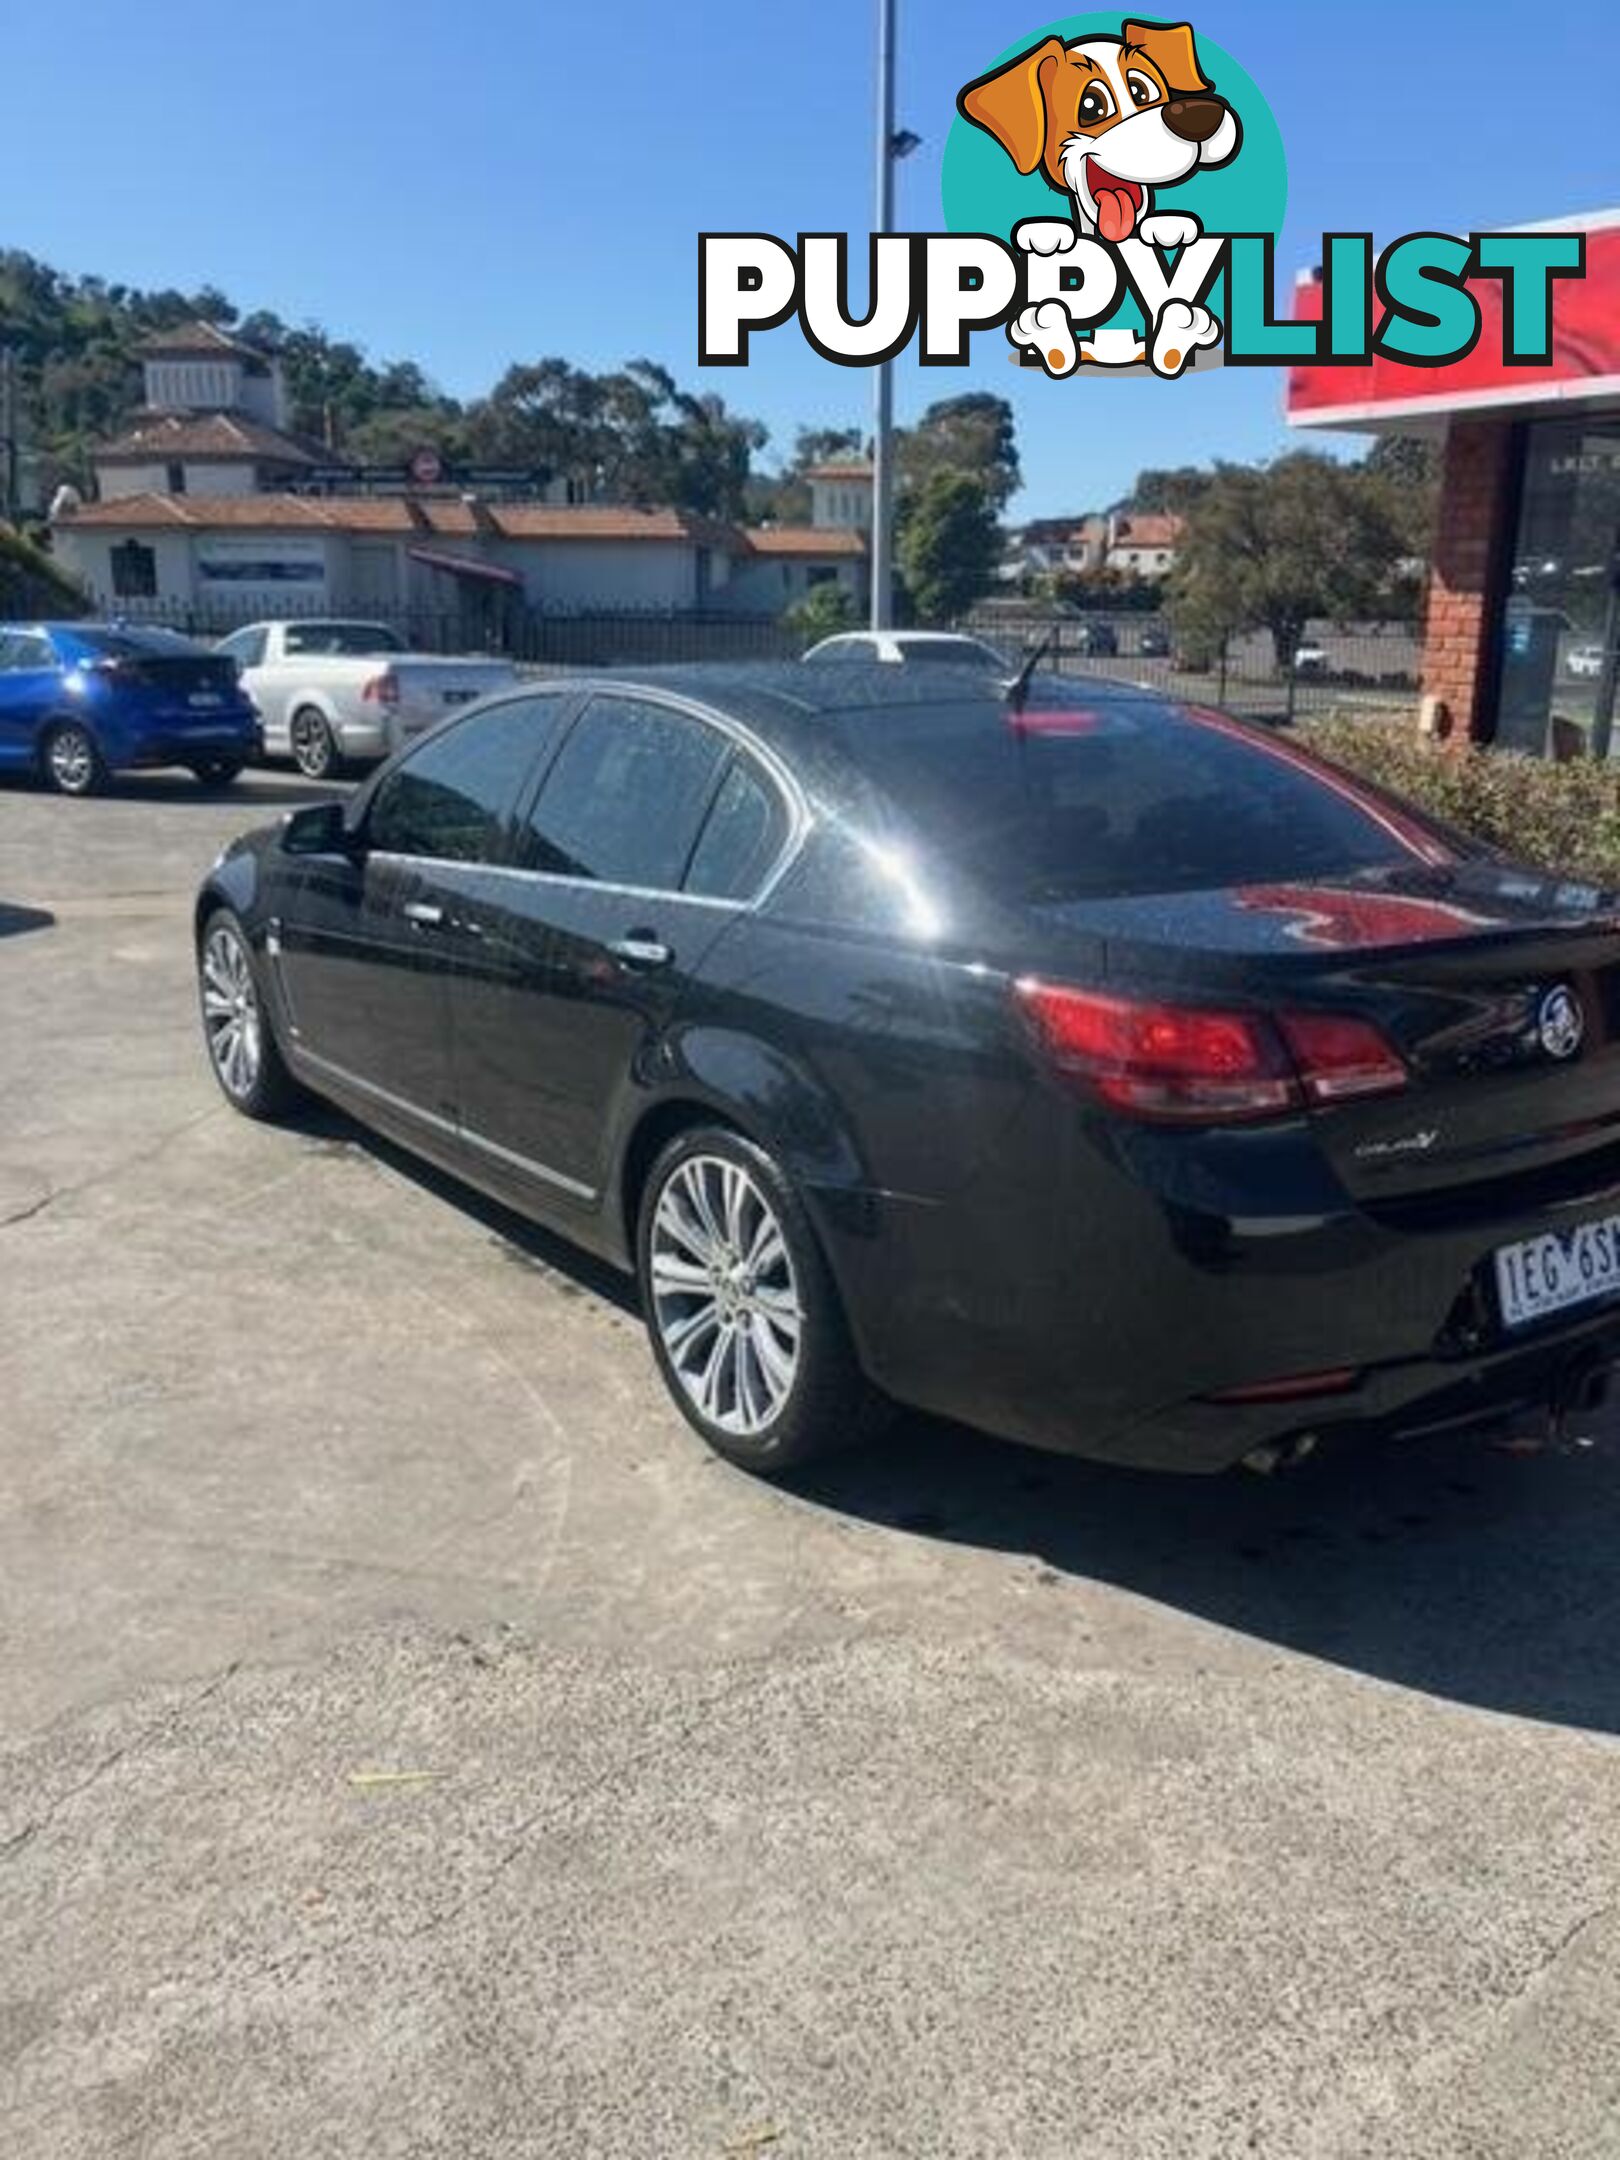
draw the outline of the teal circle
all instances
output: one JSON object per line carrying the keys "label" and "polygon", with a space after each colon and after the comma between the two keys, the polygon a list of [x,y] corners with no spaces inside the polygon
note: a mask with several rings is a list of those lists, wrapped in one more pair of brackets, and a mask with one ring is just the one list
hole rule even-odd
{"label": "teal circle", "polygon": [[[1198,217],[1207,233],[1280,232],[1287,202],[1287,164],[1281,136],[1267,103],[1246,71],[1218,44],[1195,33],[1198,53],[1205,75],[1237,113],[1243,132],[1237,156],[1225,167],[1199,169],[1185,180],[1156,192],[1155,208],[1188,211]],[[1041,171],[1021,176],[1000,143],[957,112],[947,138],[942,161],[942,206],[948,231],[1009,235],[1021,219],[1071,217],[1071,199],[1050,187]],[[1124,22],[1140,16],[1111,13],[1069,15],[1032,30],[989,60],[981,74],[1057,35],[1067,44],[1089,36],[1120,36]],[[1109,321],[1141,328],[1140,311],[1128,300]],[[1219,313],[1224,276],[1210,298]]]}

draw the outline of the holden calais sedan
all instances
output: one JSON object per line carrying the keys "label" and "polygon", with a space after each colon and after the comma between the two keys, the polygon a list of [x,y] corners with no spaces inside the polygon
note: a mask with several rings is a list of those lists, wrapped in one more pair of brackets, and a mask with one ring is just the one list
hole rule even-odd
{"label": "holden calais sedan", "polygon": [[217,1081],[239,1111],[265,1118],[307,1087],[638,1278],[653,1352],[676,1403],[707,1441],[738,1464],[774,1472],[864,1432],[898,1401],[1046,1448],[1201,1472],[1293,1457],[1322,1435],[1407,1434],[1595,1401],[1620,1338],[1620,925],[1607,897],[1492,857],[1267,733],[1121,685],[889,667],[689,669],[541,685],[475,706],[397,756],[348,802],[314,805],[231,846],[208,875],[195,908],[203,1030]]}
{"label": "holden calais sedan", "polygon": [[97,792],[116,770],[184,766],[207,786],[227,786],[262,748],[257,710],[240,688],[235,664],[167,631],[87,623],[0,624],[0,767],[32,773],[63,794],[81,796]]}

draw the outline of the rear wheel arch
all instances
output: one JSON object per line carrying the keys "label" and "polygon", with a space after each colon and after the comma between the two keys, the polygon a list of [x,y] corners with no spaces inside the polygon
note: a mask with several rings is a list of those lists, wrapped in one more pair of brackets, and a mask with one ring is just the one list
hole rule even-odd
{"label": "rear wheel arch", "polygon": [[649,1175],[662,1150],[682,1132],[704,1126],[717,1126],[738,1133],[758,1146],[767,1147],[766,1139],[725,1109],[699,1096],[682,1096],[650,1105],[631,1129],[622,1154],[618,1195],[619,1226],[626,1253],[634,1257],[641,1204]]}

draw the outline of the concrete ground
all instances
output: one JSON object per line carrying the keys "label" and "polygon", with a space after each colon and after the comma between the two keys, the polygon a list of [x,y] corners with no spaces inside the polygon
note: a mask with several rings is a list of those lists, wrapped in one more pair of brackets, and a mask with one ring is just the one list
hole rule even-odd
{"label": "concrete ground", "polygon": [[221,839],[305,791],[262,775],[223,801],[156,779],[89,806],[0,790],[0,1946],[0,2150],[21,2160],[150,2156],[920,2160],[1228,2160],[1239,2153],[1341,2160],[1571,2160],[1620,2152],[1620,1457],[1613,1425],[1524,1452],[1463,1440],[1278,1481],[1164,1482],[1035,1456],[920,1421],[790,1492],[753,1484],[710,1459],[664,1401],[620,1286],[323,1110],[279,1131],[236,1119],[216,1095],[195,1038],[188,895]]}

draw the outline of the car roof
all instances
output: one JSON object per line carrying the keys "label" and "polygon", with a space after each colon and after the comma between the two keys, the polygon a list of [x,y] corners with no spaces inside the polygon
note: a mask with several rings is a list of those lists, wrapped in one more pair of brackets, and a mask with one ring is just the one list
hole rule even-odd
{"label": "car roof", "polygon": [[[668,694],[706,706],[750,730],[770,747],[783,752],[817,752],[838,732],[834,724],[865,713],[878,725],[885,711],[910,710],[949,701],[953,706],[981,703],[990,711],[1003,705],[1002,695],[981,665],[943,666],[915,673],[876,661],[855,661],[833,670],[793,661],[677,664],[630,670],[605,670],[547,683],[546,689],[632,693],[640,689]],[[1116,703],[1172,711],[1176,701],[1127,681],[1037,673],[1029,684],[1028,704],[1061,711]]]}

